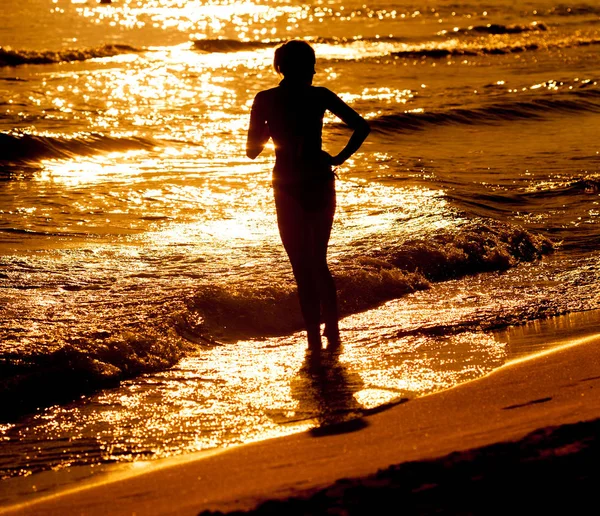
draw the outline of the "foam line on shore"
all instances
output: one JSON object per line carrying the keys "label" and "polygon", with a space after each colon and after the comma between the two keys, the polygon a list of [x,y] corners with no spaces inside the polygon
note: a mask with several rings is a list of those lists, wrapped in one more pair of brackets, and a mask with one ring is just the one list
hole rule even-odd
{"label": "foam line on shore", "polygon": [[554,345],[550,348],[528,355],[510,360],[505,364],[487,374],[490,375],[505,368],[530,361],[539,359],[557,352],[582,345],[596,340],[600,340],[600,332],[583,337],[566,341],[563,343]]}

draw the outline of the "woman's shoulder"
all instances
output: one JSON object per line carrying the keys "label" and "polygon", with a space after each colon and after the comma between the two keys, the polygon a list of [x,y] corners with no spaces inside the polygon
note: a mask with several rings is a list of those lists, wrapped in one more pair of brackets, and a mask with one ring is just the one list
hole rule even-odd
{"label": "woman's shoulder", "polygon": [[336,93],[326,87],[322,86],[312,86],[313,90],[318,97],[328,104],[335,100],[339,98]]}
{"label": "woman's shoulder", "polygon": [[271,88],[269,89],[260,91],[255,95],[253,103],[254,108],[259,109],[267,109],[269,105],[273,104],[274,102],[277,88]]}
{"label": "woman's shoulder", "polygon": [[255,98],[267,98],[276,94],[278,87],[273,87],[275,88],[272,88],[260,91],[256,94]]}
{"label": "woman's shoulder", "polygon": [[324,96],[328,96],[335,95],[332,91],[327,88],[323,86],[312,86],[313,91],[317,94]]}

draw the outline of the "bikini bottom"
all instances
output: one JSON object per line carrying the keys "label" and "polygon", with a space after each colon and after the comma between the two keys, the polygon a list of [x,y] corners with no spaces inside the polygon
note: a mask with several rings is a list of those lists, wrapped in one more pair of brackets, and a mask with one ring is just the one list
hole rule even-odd
{"label": "bikini bottom", "polygon": [[335,179],[326,179],[328,180],[311,181],[307,181],[292,183],[273,183],[274,192],[276,203],[279,204],[286,201],[286,196],[290,200],[296,201],[304,211],[311,212],[322,211],[335,205]]}

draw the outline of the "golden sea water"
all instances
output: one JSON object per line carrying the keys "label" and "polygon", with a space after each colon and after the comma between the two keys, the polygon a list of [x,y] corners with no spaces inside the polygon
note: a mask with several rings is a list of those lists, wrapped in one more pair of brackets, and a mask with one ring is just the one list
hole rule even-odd
{"label": "golden sea water", "polygon": [[[285,2],[115,1],[110,5],[71,0],[7,1],[0,16],[0,293],[1,504],[94,474],[113,462],[136,463],[290,433],[359,418],[374,410],[476,378],[553,339],[534,345],[518,333],[546,326],[546,335],[589,331],[596,325],[599,227],[599,119],[598,54],[600,9],[591,2],[569,6],[553,1],[448,2]],[[373,131],[360,152],[338,169],[338,208],[329,254],[341,299],[343,351],[316,367],[305,359],[305,345],[290,267],[279,241],[270,186],[272,148],[253,163],[243,153],[252,97],[280,80],[270,67],[276,43],[294,36],[312,41],[318,58],[316,82],[333,90],[369,120]],[[324,147],[335,153],[349,135],[334,119],[326,119]]]}

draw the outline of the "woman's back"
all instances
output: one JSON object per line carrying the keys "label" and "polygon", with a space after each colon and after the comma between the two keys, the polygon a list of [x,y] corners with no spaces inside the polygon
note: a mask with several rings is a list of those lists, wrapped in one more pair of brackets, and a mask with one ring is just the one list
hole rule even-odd
{"label": "woman's back", "polygon": [[319,172],[320,166],[323,162],[322,149],[322,130],[324,113],[327,108],[327,98],[329,91],[324,88],[286,83],[285,78],[278,87],[261,92],[257,97],[255,107],[260,111],[259,116],[266,122],[269,134],[272,138],[275,146],[276,158],[274,173],[274,180],[302,180]]}
{"label": "woman's back", "polygon": [[252,110],[249,136],[254,134],[258,137],[272,137],[275,146],[276,158],[274,177],[274,182],[292,182],[310,180],[318,178],[331,178],[329,158],[322,150],[322,136],[323,118],[326,110],[331,111],[351,127],[364,122],[362,118],[333,93],[329,89],[295,82],[284,79],[277,87],[260,92],[256,97]]}

